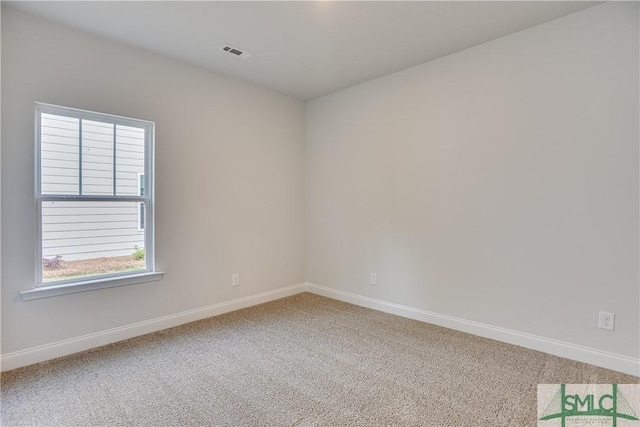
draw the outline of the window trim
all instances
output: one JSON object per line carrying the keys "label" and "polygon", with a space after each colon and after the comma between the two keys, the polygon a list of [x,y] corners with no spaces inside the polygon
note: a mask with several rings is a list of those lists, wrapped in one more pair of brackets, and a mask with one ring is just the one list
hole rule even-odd
{"label": "window trim", "polygon": [[[161,279],[163,273],[155,271],[155,239],[154,206],[155,193],[154,182],[154,167],[155,163],[154,150],[155,137],[154,132],[155,122],[136,119],[37,102],[35,102],[35,163],[34,180],[35,184],[34,193],[37,213],[36,222],[36,261],[35,288],[30,290],[21,292],[24,300],[69,293],[110,287]],[[55,114],[85,120],[106,121],[118,125],[137,127],[145,130],[145,152],[144,181],[145,195],[127,196],[41,195],[41,166],[41,113]],[[127,272],[99,275],[88,278],[80,278],[48,282],[43,282],[42,249],[42,203],[48,201],[104,201],[107,200],[124,200],[133,201],[145,204],[145,269]]]}
{"label": "window trim", "polygon": [[56,284],[49,286],[42,286],[21,292],[23,301],[27,301],[37,299],[82,292],[148,282],[161,280],[164,276],[164,272],[157,272],[146,272],[135,274],[130,273],[116,277],[96,276],[100,278],[79,282],[68,283],[54,282]]}

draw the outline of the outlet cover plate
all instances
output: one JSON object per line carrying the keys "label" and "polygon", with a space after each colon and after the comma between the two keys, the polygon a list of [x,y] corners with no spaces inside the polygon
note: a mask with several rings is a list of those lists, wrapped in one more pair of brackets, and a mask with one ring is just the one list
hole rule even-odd
{"label": "outlet cover plate", "polygon": [[615,327],[615,314],[608,312],[600,311],[598,319],[598,327],[607,330],[614,331]]}

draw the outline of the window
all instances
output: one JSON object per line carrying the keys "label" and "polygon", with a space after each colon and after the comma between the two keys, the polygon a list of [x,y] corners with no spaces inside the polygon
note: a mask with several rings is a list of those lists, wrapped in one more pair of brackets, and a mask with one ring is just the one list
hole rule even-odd
{"label": "window", "polygon": [[36,192],[38,228],[37,288],[61,288],[57,285],[89,285],[93,288],[114,286],[148,280],[125,280],[133,277],[159,279],[154,273],[153,238],[153,158],[154,124],[151,122],[44,104],[36,104]]}

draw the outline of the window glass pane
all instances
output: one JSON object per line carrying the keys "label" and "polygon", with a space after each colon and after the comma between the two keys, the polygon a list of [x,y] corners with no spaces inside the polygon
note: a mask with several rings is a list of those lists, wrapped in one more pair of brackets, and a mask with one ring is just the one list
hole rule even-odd
{"label": "window glass pane", "polygon": [[79,119],[72,118],[50,114],[42,113],[40,130],[41,140],[40,144],[41,156],[41,193],[49,195],[79,195]]}
{"label": "window glass pane", "polygon": [[88,120],[82,120],[82,195],[114,195],[114,176],[113,172],[114,164],[114,124]]}
{"label": "window glass pane", "polygon": [[54,202],[43,202],[42,213],[43,282],[48,282],[145,269],[144,239],[144,230],[139,228],[139,218],[140,206],[139,202],[117,201],[92,202],[88,201],[58,201]]}
{"label": "window glass pane", "polygon": [[140,195],[139,191],[139,174],[144,174],[145,158],[145,129],[120,125],[116,125],[116,194],[120,196],[125,195],[132,195],[136,196]]}

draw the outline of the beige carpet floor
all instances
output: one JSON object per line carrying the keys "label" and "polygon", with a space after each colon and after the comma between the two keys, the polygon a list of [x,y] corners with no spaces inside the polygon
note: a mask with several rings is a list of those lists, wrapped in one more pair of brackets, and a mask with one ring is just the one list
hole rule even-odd
{"label": "beige carpet floor", "polygon": [[536,387],[538,383],[639,383],[638,378],[530,350],[304,293],[280,300],[2,374],[1,379],[1,425],[146,426],[197,425],[254,426],[381,426],[385,425],[446,426],[534,426],[536,422]]}

